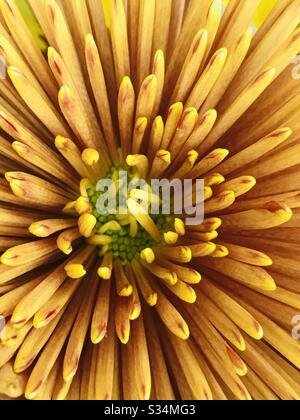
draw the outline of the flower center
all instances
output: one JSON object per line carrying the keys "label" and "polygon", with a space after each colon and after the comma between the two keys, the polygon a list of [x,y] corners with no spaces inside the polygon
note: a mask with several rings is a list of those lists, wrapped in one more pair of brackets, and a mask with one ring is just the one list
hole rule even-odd
{"label": "flower center", "polygon": [[[82,235],[87,238],[87,243],[99,247],[99,257],[111,253],[113,259],[117,259],[124,265],[136,258],[143,257],[145,252],[151,252],[154,248],[177,242],[179,236],[175,227],[180,221],[171,214],[161,214],[161,198],[154,195],[148,182],[142,178],[134,170],[122,167],[111,167],[104,177],[94,183],[84,178],[81,182],[81,196],[77,202],[77,212],[82,213],[79,219],[79,229]],[[152,215],[153,205],[155,205],[156,212]]]}

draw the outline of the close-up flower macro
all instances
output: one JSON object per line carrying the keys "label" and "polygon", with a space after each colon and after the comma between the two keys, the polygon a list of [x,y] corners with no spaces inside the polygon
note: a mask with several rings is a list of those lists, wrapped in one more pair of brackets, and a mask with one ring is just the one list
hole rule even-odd
{"label": "close-up flower macro", "polygon": [[300,150],[300,0],[0,0],[0,400],[300,400]]}

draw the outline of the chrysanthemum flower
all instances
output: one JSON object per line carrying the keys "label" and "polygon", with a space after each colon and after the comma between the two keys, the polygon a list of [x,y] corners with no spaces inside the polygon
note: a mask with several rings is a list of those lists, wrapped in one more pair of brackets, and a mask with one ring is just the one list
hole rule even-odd
{"label": "chrysanthemum flower", "polygon": [[[0,51],[7,64],[7,78],[0,83],[1,166],[0,195],[0,313],[6,320],[0,343],[0,392],[12,398],[43,399],[284,399],[300,399],[300,344],[296,339],[297,325],[293,323],[299,313],[300,183],[299,107],[300,87],[291,61],[300,49],[299,0],[280,0],[254,35],[252,21],[260,0],[231,0],[224,13],[221,0],[110,0],[109,30],[99,0],[28,0],[50,46],[44,57],[14,0],[1,0]],[[184,214],[153,215],[150,211],[140,211],[143,198],[159,203],[160,199],[150,188],[151,179],[204,179],[204,196],[200,200],[194,190],[190,194],[194,205],[204,200],[205,220],[197,226],[186,225]],[[125,192],[127,215],[118,203],[116,212],[100,213],[98,181],[108,179],[121,188],[120,169],[127,172],[130,179],[143,179],[146,187]]]}

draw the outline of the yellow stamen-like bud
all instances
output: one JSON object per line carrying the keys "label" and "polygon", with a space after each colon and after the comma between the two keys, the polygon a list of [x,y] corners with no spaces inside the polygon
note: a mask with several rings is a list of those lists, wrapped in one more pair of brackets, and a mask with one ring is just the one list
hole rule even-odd
{"label": "yellow stamen-like bud", "polygon": [[98,269],[98,273],[99,277],[103,279],[104,280],[110,280],[112,274],[110,269],[107,267],[101,267]]}
{"label": "yellow stamen-like bud", "polygon": [[150,307],[154,307],[157,303],[158,299],[158,297],[157,293],[152,293],[148,296],[147,301],[147,302]]}
{"label": "yellow stamen-like bud", "polygon": [[99,161],[100,157],[99,153],[97,150],[90,148],[86,149],[82,152],[82,159],[83,161],[86,165],[91,167],[95,165]]}
{"label": "yellow stamen-like bud", "polygon": [[164,238],[165,242],[169,245],[175,245],[177,242],[179,238],[179,237],[178,233],[169,231],[171,232],[164,233]]}
{"label": "yellow stamen-like bud", "polygon": [[191,238],[197,240],[207,242],[207,241],[211,241],[215,240],[218,236],[218,232],[216,231],[211,231],[213,232],[209,232],[201,233],[202,232],[197,233],[192,232],[190,235]]}
{"label": "yellow stamen-like bud", "polygon": [[121,297],[128,297],[132,295],[133,293],[133,287],[124,269],[120,263],[116,262],[114,265],[115,274],[116,288],[117,294]]}
{"label": "yellow stamen-like bud", "polygon": [[192,251],[190,247],[184,246],[177,246],[179,247],[162,248],[160,251],[162,255],[175,262],[184,263],[189,263],[192,259]]}
{"label": "yellow stamen-like bud", "polygon": [[185,302],[190,303],[192,304],[196,302],[197,298],[197,296],[195,290],[189,285],[182,281],[178,281],[175,286],[166,286],[178,297]]}
{"label": "yellow stamen-like bud", "polygon": [[90,211],[90,203],[87,197],[79,197],[76,201],[75,206],[74,206],[78,214],[81,215]]}
{"label": "yellow stamen-like bud", "polygon": [[78,229],[78,228],[68,230],[64,231],[58,236],[57,241],[57,246],[61,251],[67,255],[69,255],[73,252],[72,242],[80,238],[80,233]]}
{"label": "yellow stamen-like bud", "polygon": [[120,224],[116,221],[111,221],[107,223],[101,226],[101,227],[98,231],[99,234],[104,234],[108,231],[110,230],[113,231],[117,231],[121,230],[121,228]]}
{"label": "yellow stamen-like bud", "polygon": [[101,265],[98,270],[98,276],[105,280],[110,280],[110,279],[112,275],[113,262],[112,255],[111,253],[107,253],[104,257]]}
{"label": "yellow stamen-like bud", "polygon": [[93,215],[89,214],[84,214],[82,215],[81,215],[78,221],[79,230],[82,235],[87,238],[89,238],[92,234],[95,227],[97,223],[97,219]]}
{"label": "yellow stamen-like bud", "polygon": [[170,165],[172,160],[171,157],[171,153],[165,150],[159,150],[156,155],[156,158],[159,159],[166,164]]}
{"label": "yellow stamen-like bud", "polygon": [[44,225],[39,222],[38,222],[30,225],[28,229],[31,234],[37,237],[44,238],[45,236],[46,238],[49,231],[48,227]]}
{"label": "yellow stamen-like bud", "polygon": [[159,150],[156,154],[153,160],[152,167],[150,173],[149,178],[155,179],[160,178],[171,164],[172,159],[171,154],[169,151],[165,150]]}
{"label": "yellow stamen-like bud", "polygon": [[215,173],[210,175],[206,177],[205,176],[204,182],[205,180],[205,185],[210,187],[213,186],[222,184],[225,180],[225,179],[221,174]]}
{"label": "yellow stamen-like bud", "polygon": [[91,245],[98,246],[102,245],[104,246],[108,245],[112,242],[112,238],[110,236],[104,235],[97,235],[97,234],[90,237],[89,237],[87,242]]}
{"label": "yellow stamen-like bud", "polygon": [[187,158],[191,165],[192,167],[195,164],[199,156],[199,154],[196,150],[192,150],[188,152]]}
{"label": "yellow stamen-like bud", "polygon": [[68,139],[65,138],[61,136],[57,136],[55,139],[55,145],[57,149],[65,148],[68,143]]}
{"label": "yellow stamen-like bud", "polygon": [[121,288],[119,289],[118,294],[121,297],[127,297],[132,296],[133,290],[132,285],[130,284],[126,284],[128,285],[125,285]]}
{"label": "yellow stamen-like bud", "polygon": [[214,258],[223,258],[229,255],[229,251],[228,250],[225,246],[217,244],[216,249],[210,256]]}
{"label": "yellow stamen-like bud", "polygon": [[141,264],[149,271],[157,277],[163,280],[168,284],[171,286],[175,285],[177,283],[178,279],[177,273],[155,263],[149,264],[148,264],[142,260],[140,260]]}
{"label": "yellow stamen-like bud", "polygon": [[127,165],[131,167],[136,167],[137,170],[139,174],[142,178],[146,178],[148,174],[149,166],[149,161],[147,157],[143,155],[139,155],[138,154],[134,155],[128,155],[126,161]]}
{"label": "yellow stamen-like bud", "polygon": [[85,268],[82,264],[78,264],[70,263],[65,266],[65,270],[69,278],[70,277],[72,279],[79,279],[85,276],[87,272],[86,272]]}
{"label": "yellow stamen-like bud", "polygon": [[57,240],[57,245],[58,249],[62,251],[64,254],[69,255],[72,253],[73,249],[73,248],[71,245],[71,241],[65,238],[61,235],[60,235]]}
{"label": "yellow stamen-like bud", "polygon": [[88,197],[87,190],[92,187],[92,184],[90,180],[86,178],[83,178],[80,183],[80,190],[81,196],[86,198]]}
{"label": "yellow stamen-like bud", "polygon": [[184,236],[186,232],[185,227],[184,221],[182,219],[176,218],[175,217],[174,225],[176,233],[181,236]]}
{"label": "yellow stamen-like bud", "polygon": [[147,248],[143,250],[142,250],[140,254],[141,258],[149,264],[152,264],[155,260],[155,255],[152,249],[151,248]]}

